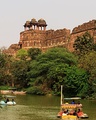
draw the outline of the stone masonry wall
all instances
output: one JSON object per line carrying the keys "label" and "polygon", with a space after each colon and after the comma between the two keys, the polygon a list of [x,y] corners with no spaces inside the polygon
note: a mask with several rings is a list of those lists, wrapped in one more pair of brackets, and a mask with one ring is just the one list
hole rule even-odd
{"label": "stone masonry wall", "polygon": [[28,31],[21,32],[20,35],[20,42],[18,43],[22,44],[22,48],[26,49],[33,48],[40,48],[41,49],[43,45],[45,40],[46,32],[45,31],[31,30],[26,30]]}
{"label": "stone masonry wall", "polygon": [[[38,48],[42,50],[43,51],[45,51],[50,48],[57,46],[61,46],[65,47],[70,51],[74,51],[73,45],[75,40],[76,40],[77,36],[82,36],[85,32],[89,32],[94,39],[94,43],[96,43],[96,20],[93,20],[86,23],[83,23],[83,24],[76,27],[72,30],[72,33],[69,32],[71,31],[67,29],[51,30],[46,30],[48,31],[44,30],[30,29],[24,31],[20,33],[20,40],[17,46],[18,46],[20,50],[22,48],[26,49],[33,48]],[[12,54],[12,50],[17,51],[17,49],[13,49],[12,46],[9,47],[10,49],[8,49],[10,54]],[[11,53],[10,51],[11,50]],[[7,54],[7,51],[6,52]]]}
{"label": "stone masonry wall", "polygon": [[77,26],[79,27],[75,27],[72,31],[70,39],[68,46],[68,48],[70,51],[74,51],[73,45],[75,40],[76,40],[77,36],[81,36],[86,32],[90,33],[90,34],[94,39],[94,43],[96,43],[96,20],[93,20],[86,23],[82,23],[84,24]]}
{"label": "stone masonry wall", "polygon": [[39,48],[43,50],[44,51],[51,47],[64,45],[65,46],[67,45],[70,34],[70,30],[64,29],[60,29],[62,30],[55,30],[57,31],[52,30],[44,31],[40,30],[42,31],[38,30],[28,30],[20,33],[20,44],[22,44],[22,48],[28,49],[31,48]]}

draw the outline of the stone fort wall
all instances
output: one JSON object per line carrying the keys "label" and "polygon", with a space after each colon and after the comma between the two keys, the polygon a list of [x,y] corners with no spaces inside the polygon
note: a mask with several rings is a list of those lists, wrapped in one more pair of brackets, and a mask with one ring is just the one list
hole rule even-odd
{"label": "stone fort wall", "polygon": [[90,33],[90,34],[94,39],[94,43],[96,43],[96,20],[93,20],[86,23],[82,23],[84,24],[78,26],[73,29],[71,35],[69,44],[69,48],[72,52],[74,50],[73,46],[75,39],[76,41],[77,36],[81,36],[86,32]]}
{"label": "stone fort wall", "polygon": [[[34,48],[38,48],[42,50],[42,51],[46,51],[48,49],[53,47],[60,46],[66,47],[69,51],[74,51],[73,45],[75,40],[76,40],[77,36],[81,36],[82,35],[86,32],[89,32],[94,39],[94,43],[96,43],[96,20],[93,20],[78,26],[73,29],[71,33],[69,29],[67,29],[63,28],[65,29],[53,30],[46,30],[46,25],[47,27],[46,21],[42,19],[38,20],[38,22],[34,19],[32,19],[31,22],[29,21],[26,22],[24,26],[25,30],[20,33],[20,38],[19,43],[15,46],[17,47],[18,45],[18,49],[24,48],[25,49]],[[9,49],[12,49],[10,46]]]}
{"label": "stone fort wall", "polygon": [[43,50],[44,51],[52,47],[57,46],[62,46],[60,45],[65,46],[68,44],[68,40],[70,35],[70,30],[64,29],[60,29],[62,30],[55,30],[57,31],[51,30],[44,31],[40,30],[30,30],[24,31],[20,33],[20,40],[19,44],[21,44],[21,48],[27,49],[32,48],[39,48]]}

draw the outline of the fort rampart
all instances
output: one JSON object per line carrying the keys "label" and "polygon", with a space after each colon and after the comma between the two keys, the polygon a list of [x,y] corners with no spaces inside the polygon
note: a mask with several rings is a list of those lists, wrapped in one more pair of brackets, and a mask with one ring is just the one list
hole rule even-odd
{"label": "fort rampart", "polygon": [[[24,25],[24,32],[23,30],[20,34],[20,39],[18,44],[18,48],[20,49],[22,48],[26,49],[33,48],[38,48],[42,50],[43,51],[45,51],[50,48],[57,46],[62,46],[67,48],[68,50],[73,51],[74,51],[73,45],[75,40],[76,40],[77,36],[81,36],[82,35],[86,32],[89,32],[94,39],[95,44],[96,42],[96,20],[93,20],[78,26],[74,28],[73,29],[71,33],[70,30],[65,28],[64,29],[54,30],[46,30],[47,25],[45,20],[41,19],[37,21],[35,20],[37,19],[33,19],[30,21],[26,21],[26,23]],[[9,47],[10,49],[12,48],[10,47]]]}

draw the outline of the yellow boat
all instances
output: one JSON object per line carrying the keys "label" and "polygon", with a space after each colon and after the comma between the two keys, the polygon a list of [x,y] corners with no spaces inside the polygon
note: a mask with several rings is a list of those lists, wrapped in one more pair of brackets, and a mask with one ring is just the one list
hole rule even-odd
{"label": "yellow boat", "polygon": [[61,109],[57,116],[57,117],[62,119],[63,120],[78,120],[78,118],[76,114],[74,114],[76,109],[77,109],[78,105],[72,104],[70,104],[66,103],[68,104],[63,104],[61,105]]}
{"label": "yellow boat", "polygon": [[[79,118],[88,118],[88,115],[82,112],[83,113],[81,116],[77,116],[79,115],[77,114],[79,109],[80,111],[82,108],[82,104],[74,104],[64,103],[63,105],[63,99],[62,95],[63,97],[62,92],[63,86],[61,86],[61,104],[60,111],[57,115],[57,117],[62,119],[63,120],[79,120]],[[76,97],[72,98],[65,98],[65,100],[77,100],[82,98]]]}

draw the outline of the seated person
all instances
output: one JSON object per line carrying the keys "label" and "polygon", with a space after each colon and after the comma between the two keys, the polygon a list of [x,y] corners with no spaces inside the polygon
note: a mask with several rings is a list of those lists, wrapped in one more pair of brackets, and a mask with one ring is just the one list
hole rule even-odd
{"label": "seated person", "polygon": [[74,99],[71,103],[71,104],[75,104],[75,103]]}
{"label": "seated person", "polygon": [[78,107],[82,107],[82,104],[80,102],[79,100],[77,104],[78,104]]}
{"label": "seated person", "polygon": [[5,103],[9,102],[9,101],[8,97],[5,102]]}

